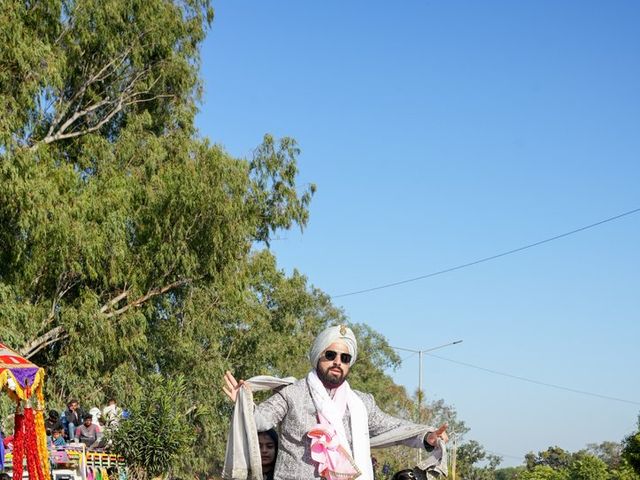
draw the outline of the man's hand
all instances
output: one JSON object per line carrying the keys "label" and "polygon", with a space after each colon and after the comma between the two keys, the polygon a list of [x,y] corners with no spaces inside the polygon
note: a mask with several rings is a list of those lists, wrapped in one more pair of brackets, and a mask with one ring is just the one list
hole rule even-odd
{"label": "man's hand", "polygon": [[448,428],[448,424],[445,423],[439,427],[436,431],[428,433],[426,439],[428,444],[432,446],[436,446],[438,438],[442,439],[445,443],[448,442],[448,436],[446,430]]}
{"label": "man's hand", "polygon": [[231,401],[235,403],[237,397],[237,393],[240,388],[244,385],[244,380],[237,381],[230,371],[226,371],[224,378],[227,387],[223,386],[223,390],[227,396],[231,399]]}

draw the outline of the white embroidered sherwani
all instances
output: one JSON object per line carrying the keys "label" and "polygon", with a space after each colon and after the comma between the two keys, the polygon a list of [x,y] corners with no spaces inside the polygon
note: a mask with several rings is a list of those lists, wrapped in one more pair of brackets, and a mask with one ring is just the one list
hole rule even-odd
{"label": "white embroidered sherwani", "polygon": [[[274,480],[302,480],[321,478],[317,471],[316,464],[310,457],[310,440],[306,433],[319,422],[306,378],[298,381],[284,388],[256,407],[254,414],[258,432],[279,426],[279,447],[274,476]],[[418,427],[411,422],[388,415],[378,408],[372,395],[353,390],[362,400],[367,410],[369,433],[370,437],[389,432],[407,426]],[[424,448],[423,440],[426,433],[437,430],[432,427],[424,426],[424,432],[415,437],[398,442],[415,448]],[[352,449],[350,417],[348,408],[343,418],[346,433]]]}

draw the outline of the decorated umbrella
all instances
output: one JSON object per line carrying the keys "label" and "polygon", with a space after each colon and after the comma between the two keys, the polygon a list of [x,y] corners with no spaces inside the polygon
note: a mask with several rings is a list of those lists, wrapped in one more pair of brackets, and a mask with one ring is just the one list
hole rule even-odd
{"label": "decorated umbrella", "polygon": [[43,413],[44,407],[43,385],[44,381],[44,369],[35,365],[5,345],[0,342],[0,388],[6,391],[16,403],[13,460],[13,480],[22,480],[23,466],[23,461],[26,455],[29,478],[36,480],[50,480],[48,455]]}

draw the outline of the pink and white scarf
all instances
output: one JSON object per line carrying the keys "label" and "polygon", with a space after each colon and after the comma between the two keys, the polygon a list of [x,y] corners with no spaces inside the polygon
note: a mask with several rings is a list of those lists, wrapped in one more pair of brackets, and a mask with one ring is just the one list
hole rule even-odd
{"label": "pink and white scarf", "polygon": [[[310,429],[307,435],[311,438],[311,458],[318,463],[318,473],[329,480],[351,480],[357,478],[361,480],[373,480],[373,471],[370,454],[370,446],[368,424],[366,407],[362,401],[351,389],[346,381],[336,389],[332,399],[313,369],[307,376],[307,381],[310,388],[312,398],[317,410],[319,423]],[[343,418],[347,408],[349,408],[353,449],[351,450],[344,427]]]}

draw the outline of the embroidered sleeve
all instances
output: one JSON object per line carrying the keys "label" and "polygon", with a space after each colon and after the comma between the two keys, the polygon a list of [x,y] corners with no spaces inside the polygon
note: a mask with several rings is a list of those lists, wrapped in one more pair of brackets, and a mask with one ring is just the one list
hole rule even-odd
{"label": "embroidered sleeve", "polygon": [[[375,436],[396,430],[400,430],[404,427],[415,427],[420,428],[420,426],[412,422],[392,416],[381,410],[377,405],[372,395],[368,394],[360,394],[361,397],[367,409],[369,417],[368,420],[370,436]],[[436,430],[435,428],[424,425],[421,433],[413,437],[400,440],[396,443],[415,448],[426,448],[432,451],[433,447],[424,442],[425,436],[428,432]]]}
{"label": "embroidered sleeve", "polygon": [[256,407],[254,414],[256,425],[258,431],[265,431],[276,427],[282,420],[285,416],[288,410],[287,401],[281,392],[276,393]]}

